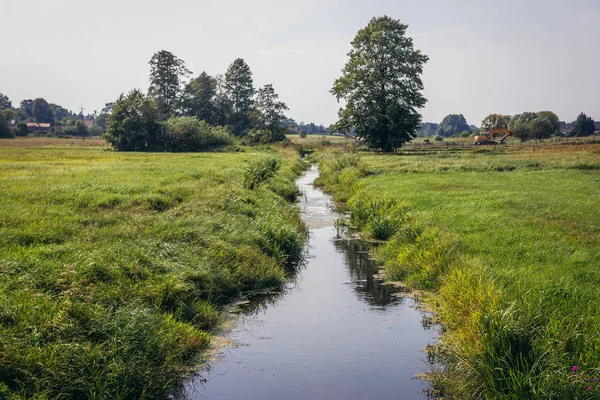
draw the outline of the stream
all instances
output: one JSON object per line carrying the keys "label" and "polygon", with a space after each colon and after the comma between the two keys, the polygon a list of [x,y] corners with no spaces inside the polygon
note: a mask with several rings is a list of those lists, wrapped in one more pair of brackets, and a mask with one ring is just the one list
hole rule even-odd
{"label": "stream", "polygon": [[414,376],[428,370],[424,348],[435,341],[437,330],[422,325],[422,313],[415,308],[415,300],[400,296],[397,290],[372,278],[378,272],[371,263],[362,242],[339,235],[333,223],[341,216],[332,211],[330,197],[311,184],[319,175],[315,166],[296,181],[304,194],[299,204],[303,219],[311,231],[306,264],[283,293],[255,299],[243,306],[234,326],[226,335],[231,344],[219,350],[220,354],[183,385],[181,399],[427,399],[427,384]]}

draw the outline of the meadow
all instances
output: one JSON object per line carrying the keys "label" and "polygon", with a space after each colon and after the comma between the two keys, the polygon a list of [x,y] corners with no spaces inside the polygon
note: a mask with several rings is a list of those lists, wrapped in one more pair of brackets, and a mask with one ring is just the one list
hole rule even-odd
{"label": "meadow", "polygon": [[426,291],[424,297],[443,326],[442,340],[429,353],[444,366],[431,375],[437,394],[451,398],[525,399],[539,398],[556,399],[600,398],[600,290],[600,144],[531,147],[488,147],[433,151],[426,154],[383,155],[339,150],[322,151],[315,156],[321,166],[320,182],[350,215],[350,224],[369,238],[381,244],[373,250],[373,255],[383,268],[383,274],[391,281],[401,281],[406,287]]}
{"label": "meadow", "polygon": [[0,141],[0,399],[37,398],[152,398],[165,395],[199,360],[199,354],[210,344],[210,331],[219,323],[221,307],[240,296],[262,290],[280,288],[292,275],[303,254],[306,232],[294,203],[298,191],[294,181],[306,166],[293,149],[237,149],[238,153],[150,154],[109,152],[101,142],[60,139],[28,139]]}

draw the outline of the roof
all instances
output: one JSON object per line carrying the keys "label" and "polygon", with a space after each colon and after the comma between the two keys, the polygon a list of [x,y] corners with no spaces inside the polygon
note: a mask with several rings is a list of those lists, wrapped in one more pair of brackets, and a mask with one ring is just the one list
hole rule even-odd
{"label": "roof", "polygon": [[89,130],[90,129],[92,128],[94,124],[94,120],[83,120],[83,122]]}
{"label": "roof", "polygon": [[50,123],[41,123],[31,122],[27,122],[26,125],[30,128],[51,128],[52,124]]}

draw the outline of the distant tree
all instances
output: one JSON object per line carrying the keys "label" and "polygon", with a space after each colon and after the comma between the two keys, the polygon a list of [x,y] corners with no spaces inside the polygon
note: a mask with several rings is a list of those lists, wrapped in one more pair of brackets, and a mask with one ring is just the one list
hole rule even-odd
{"label": "distant tree", "polygon": [[481,125],[481,129],[485,131],[490,131],[496,129],[508,129],[509,124],[511,117],[506,115],[498,114],[491,114],[482,120]]}
{"label": "distant tree", "polygon": [[230,65],[225,75],[225,88],[231,103],[231,114],[228,122],[234,134],[238,136],[242,136],[246,134],[251,125],[249,113],[252,109],[254,91],[252,74],[250,69],[244,60],[238,58]]}
{"label": "distant tree", "polygon": [[336,80],[330,92],[339,100],[344,99],[347,105],[338,112],[339,119],[334,130],[346,132],[355,127],[357,136],[366,140],[370,147],[377,148],[388,152],[393,151],[411,139],[419,127],[421,115],[416,111],[427,103],[422,94],[423,86],[421,75],[428,57],[415,49],[411,38],[406,36],[408,26],[387,16],[372,18],[368,25],[357,33],[352,43],[352,50],[348,53],[349,59],[344,68],[342,76]]}
{"label": "distant tree", "polygon": [[105,104],[101,111],[101,114],[109,114],[111,113],[115,103],[113,102],[107,102],[109,103],[105,103]]}
{"label": "distant tree", "polygon": [[64,119],[66,119],[72,116],[72,113],[68,110],[58,105],[51,103],[47,105],[49,106],[49,107],[52,111],[56,120],[60,121]]}
{"label": "distant tree", "polygon": [[469,126],[465,118],[462,114],[451,114],[446,116],[438,127],[437,134],[439,136],[447,137],[456,136],[463,131],[469,131]]}
{"label": "distant tree", "polygon": [[0,138],[10,138],[14,137],[14,133],[12,131],[8,126],[9,122],[12,117],[12,113],[11,109],[6,109],[4,110],[0,110]]}
{"label": "distant tree", "polygon": [[94,126],[95,126],[102,130],[103,132],[106,131],[108,114],[104,113],[100,113],[95,120]]}
{"label": "distant tree", "polygon": [[41,123],[55,123],[55,117],[53,112],[46,100],[42,98],[38,98],[33,101],[32,110],[32,114],[36,122]]}
{"label": "distant tree", "polygon": [[593,134],[595,130],[595,123],[593,119],[582,112],[572,124],[572,130],[571,135],[580,137],[581,136],[587,136]]}
{"label": "distant tree", "polygon": [[184,89],[181,101],[181,108],[184,115],[197,117],[199,120],[203,120],[214,126],[215,122],[216,109],[214,101],[217,88],[217,80],[203,71],[199,76],[188,83]]}
{"label": "distant tree", "polygon": [[75,132],[76,136],[78,136],[84,138],[90,135],[89,129],[88,128],[83,121],[79,120],[77,120],[75,124]]}
{"label": "distant tree", "polygon": [[232,105],[231,101],[228,96],[225,81],[225,77],[222,75],[217,75],[215,78],[216,85],[215,88],[215,94],[213,102],[215,114],[213,118],[215,125],[225,126],[227,123],[232,109]]}
{"label": "distant tree", "polygon": [[537,113],[538,118],[539,117],[545,117],[549,120],[553,127],[553,131],[552,134],[558,134],[560,130],[560,123],[559,118],[554,112],[550,111],[541,111]]}
{"label": "distant tree", "polygon": [[555,130],[551,120],[547,113],[524,112],[514,116],[510,119],[509,128],[514,131],[514,136],[518,138],[523,142],[533,139],[541,140],[550,137]]}
{"label": "distant tree", "polygon": [[539,115],[530,122],[532,138],[540,141],[544,139],[550,138],[556,131],[555,127],[551,120],[548,116],[544,115]]}
{"label": "distant tree", "polygon": [[10,99],[5,95],[2,93],[0,93],[0,110],[9,109],[12,107],[12,103]]}
{"label": "distant tree", "polygon": [[26,136],[30,133],[29,129],[26,123],[21,122],[17,124],[15,131],[15,134],[18,136],[22,136],[20,137]]}
{"label": "distant tree", "polygon": [[284,139],[286,130],[284,111],[288,110],[287,106],[284,102],[278,101],[279,97],[271,84],[268,84],[259,89],[256,100],[255,119],[254,127],[270,132],[270,142],[276,142]]}
{"label": "distant tree", "polygon": [[19,110],[22,112],[25,119],[34,117],[33,116],[33,101],[32,99],[28,99],[20,102],[20,105]]}
{"label": "distant tree", "polygon": [[153,55],[149,63],[151,69],[150,74],[150,85],[148,93],[155,101],[157,105],[160,117],[164,119],[175,114],[175,109],[176,101],[181,91],[183,80],[192,73],[186,67],[184,61],[178,58],[172,53],[165,50],[161,50]]}
{"label": "distant tree", "polygon": [[306,138],[307,136],[307,132],[305,130],[301,129],[299,132],[299,137],[302,138]]}
{"label": "distant tree", "polygon": [[158,109],[154,100],[142,92],[138,89],[134,89],[126,95],[122,94],[116,102],[112,111],[108,118],[108,123],[107,132],[105,135],[106,140],[117,150],[122,151],[156,151],[164,149],[164,140],[161,127],[158,121]]}

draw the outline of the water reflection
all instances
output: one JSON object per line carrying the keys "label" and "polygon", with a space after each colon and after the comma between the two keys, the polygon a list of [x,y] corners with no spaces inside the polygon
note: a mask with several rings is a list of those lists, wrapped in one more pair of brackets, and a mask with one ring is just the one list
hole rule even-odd
{"label": "water reflection", "polygon": [[368,249],[363,241],[355,239],[342,238],[334,241],[335,249],[344,256],[345,262],[353,282],[355,290],[360,299],[372,306],[383,309],[389,306],[395,306],[403,302],[404,298],[393,295],[401,291],[390,285],[382,284],[382,281],[374,278],[378,271],[373,262],[368,255]]}
{"label": "water reflection", "polygon": [[204,367],[197,376],[185,383],[179,398],[192,399],[334,399],[424,399],[427,384],[414,380],[414,375],[425,370],[423,348],[435,338],[435,332],[422,330],[421,313],[413,308],[414,300],[396,296],[397,290],[378,281],[373,276],[376,272],[363,242],[345,237],[338,232],[334,223],[340,216],[330,210],[329,197],[310,185],[319,172],[313,169],[297,182],[306,195],[300,205],[305,223],[310,227],[310,240],[305,267],[299,269],[296,278],[282,291],[257,294],[238,305],[239,318],[227,335],[230,345],[221,349],[221,356]]}

